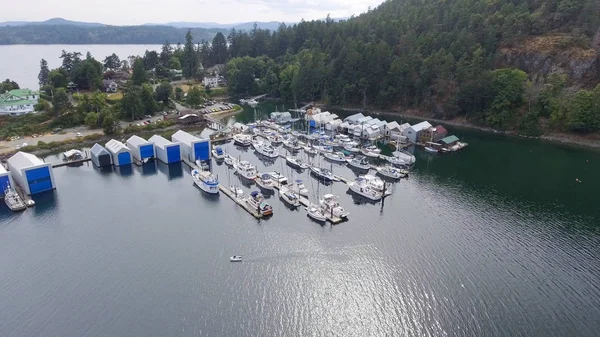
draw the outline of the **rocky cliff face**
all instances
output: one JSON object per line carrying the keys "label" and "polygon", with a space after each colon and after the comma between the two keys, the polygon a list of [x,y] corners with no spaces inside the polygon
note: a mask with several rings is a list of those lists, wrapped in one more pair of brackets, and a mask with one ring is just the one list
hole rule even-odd
{"label": "rocky cliff face", "polygon": [[499,57],[497,61],[497,67],[516,67],[528,73],[535,80],[553,73],[563,73],[567,75],[571,85],[575,87],[592,87],[600,82],[600,31],[590,46],[586,46],[569,36],[563,35],[530,37],[502,45],[499,49]]}

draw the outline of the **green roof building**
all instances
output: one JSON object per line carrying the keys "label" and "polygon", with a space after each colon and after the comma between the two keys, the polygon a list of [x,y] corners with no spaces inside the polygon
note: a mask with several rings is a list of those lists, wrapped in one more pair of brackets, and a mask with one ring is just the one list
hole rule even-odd
{"label": "green roof building", "polygon": [[32,112],[34,112],[34,107],[37,103],[39,98],[39,93],[28,89],[15,89],[0,95],[0,115],[20,115]]}

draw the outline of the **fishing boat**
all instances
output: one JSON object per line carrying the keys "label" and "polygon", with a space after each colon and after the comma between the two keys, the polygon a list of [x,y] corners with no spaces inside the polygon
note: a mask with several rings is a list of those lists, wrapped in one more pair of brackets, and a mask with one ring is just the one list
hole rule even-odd
{"label": "fishing boat", "polygon": [[308,190],[305,186],[302,180],[298,179],[291,184],[290,185],[290,189],[300,195],[306,197],[309,195],[309,191]]}
{"label": "fishing boat", "polygon": [[216,176],[209,171],[200,170],[196,169],[192,169],[191,173],[194,183],[203,191],[210,194],[219,194],[219,182]]}
{"label": "fishing boat", "polygon": [[230,262],[242,262],[242,256],[231,256],[230,258]]}
{"label": "fishing boat", "polygon": [[362,177],[358,177],[354,182],[349,182],[348,185],[350,190],[354,193],[369,199],[373,201],[377,201],[382,198],[382,194],[370,186],[367,180]]}
{"label": "fishing boat", "polygon": [[286,159],[286,163],[290,166],[294,168],[301,169],[306,169],[309,167],[308,163],[307,163],[300,158],[293,157],[289,156],[287,156]]}
{"label": "fishing boat", "polygon": [[263,174],[258,174],[257,178],[255,180],[256,183],[260,188],[271,191],[274,189],[275,182],[274,181],[270,175],[265,173],[261,173]]}
{"label": "fishing boat", "polygon": [[347,162],[350,167],[363,170],[368,170],[370,169],[370,165],[368,161],[367,161],[365,157],[356,157],[351,159],[347,159]]}
{"label": "fishing boat", "polygon": [[280,190],[280,198],[286,203],[290,206],[294,207],[298,207],[302,204],[300,204],[299,195],[290,189],[286,187],[281,187]]}
{"label": "fishing boat", "polygon": [[334,162],[341,163],[345,163],[346,161],[346,156],[341,152],[337,152],[333,153],[324,153],[323,156],[326,159]]}
{"label": "fishing boat", "polygon": [[252,145],[252,138],[250,135],[242,134],[237,134],[233,136],[234,144],[245,147]]}
{"label": "fishing boat", "polygon": [[280,185],[287,185],[288,183],[288,179],[280,173],[278,172],[266,172],[274,181]]}
{"label": "fishing boat", "polygon": [[343,219],[347,219],[350,213],[344,209],[338,202],[338,197],[332,194],[325,194],[322,199],[320,199],[319,203],[321,209],[325,215],[332,215],[339,218]]}
{"label": "fishing boat", "polygon": [[306,154],[311,155],[316,155],[318,153],[317,150],[309,146],[303,146],[303,149]]}
{"label": "fishing boat", "polygon": [[406,175],[403,171],[405,170],[398,169],[391,166],[383,166],[385,167],[381,167],[377,168],[377,174],[378,174],[384,177],[392,179],[399,179],[407,176]]}
{"label": "fishing boat", "polygon": [[24,210],[28,207],[27,206],[23,201],[17,192],[8,184],[4,191],[5,196],[4,197],[5,201],[4,199],[6,205],[10,210],[15,212]]}
{"label": "fishing boat", "polygon": [[377,147],[373,145],[374,146],[368,146],[361,149],[362,154],[368,157],[374,158],[378,158],[381,152],[381,150],[377,148]]}
{"label": "fishing boat", "polygon": [[227,154],[226,154],[224,158],[224,161],[226,165],[230,166],[234,166],[236,162],[236,159]]}
{"label": "fishing boat", "polygon": [[311,203],[308,207],[305,208],[307,212],[307,216],[316,221],[320,223],[324,223],[327,219],[322,209],[322,208],[317,205]]}
{"label": "fishing boat", "polygon": [[279,157],[279,153],[271,144],[264,142],[256,147],[255,146],[255,151],[259,154],[265,157],[272,158],[277,158]]}
{"label": "fishing boat", "polygon": [[256,191],[252,191],[250,195],[246,200],[246,201],[252,208],[257,210],[264,216],[272,215],[273,211],[272,206],[267,203],[264,199],[264,197],[260,192]]}
{"label": "fishing boat", "polygon": [[388,187],[388,185],[380,178],[373,175],[368,174],[360,177],[361,178],[365,179],[368,184],[371,188],[385,196],[391,195],[391,191]]}
{"label": "fishing boat", "polygon": [[230,185],[232,186],[229,186],[229,190],[233,193],[236,198],[243,198],[244,194],[243,190],[241,188],[234,185]]}
{"label": "fishing boat", "polygon": [[216,160],[222,160],[224,159],[226,155],[222,148],[220,147],[216,147],[211,151],[213,156]]}
{"label": "fishing boat", "polygon": [[241,176],[249,180],[253,180],[255,179],[257,175],[257,171],[256,167],[252,165],[247,161],[244,160],[237,163],[233,166],[236,168],[236,172]]}
{"label": "fishing boat", "polygon": [[313,173],[318,178],[323,180],[326,181],[335,181],[337,180],[331,171],[325,168],[315,167],[317,166],[312,166],[310,167],[311,173]]}

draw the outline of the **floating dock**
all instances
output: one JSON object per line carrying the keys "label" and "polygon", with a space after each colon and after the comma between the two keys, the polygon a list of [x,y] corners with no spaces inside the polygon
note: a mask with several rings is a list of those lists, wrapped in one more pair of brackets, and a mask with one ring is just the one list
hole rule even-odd
{"label": "floating dock", "polygon": [[[325,215],[328,221],[333,224],[338,224],[340,223],[344,220],[340,218],[329,214],[330,215]],[[310,205],[310,201],[306,197],[298,195],[300,203],[305,207],[307,207]],[[281,186],[280,184],[276,184],[275,183],[274,188],[279,192]]]}
{"label": "floating dock", "polygon": [[224,194],[234,201],[234,202],[240,206],[257,219],[258,219],[262,218],[262,214],[257,212],[254,208],[250,207],[245,201],[241,199],[236,197],[229,189],[220,184],[219,185],[219,190]]}
{"label": "floating dock", "polygon": [[52,164],[53,169],[54,168],[66,166],[74,165],[86,162],[91,161],[91,158],[87,157],[85,158],[79,159],[60,163]]}

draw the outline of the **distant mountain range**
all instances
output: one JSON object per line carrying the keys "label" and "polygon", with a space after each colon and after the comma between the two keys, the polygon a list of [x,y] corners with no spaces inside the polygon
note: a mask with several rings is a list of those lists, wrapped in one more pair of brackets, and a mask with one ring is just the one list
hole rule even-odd
{"label": "distant mountain range", "polygon": [[[217,29],[224,29],[229,30],[233,28],[237,30],[251,30],[254,26],[255,23],[259,29],[277,30],[279,26],[282,22],[272,21],[268,22],[252,22],[238,23],[224,24],[213,22],[179,22],[157,23],[147,23],[142,26],[168,26],[178,28],[194,28]],[[0,22],[0,27],[13,26],[54,25],[67,25],[85,27],[94,27],[111,26],[105,24],[74,21],[68,20],[61,18],[54,18],[44,21],[12,21]],[[343,20],[347,18],[338,18],[335,21]],[[297,23],[295,22],[286,22],[289,25]]]}

